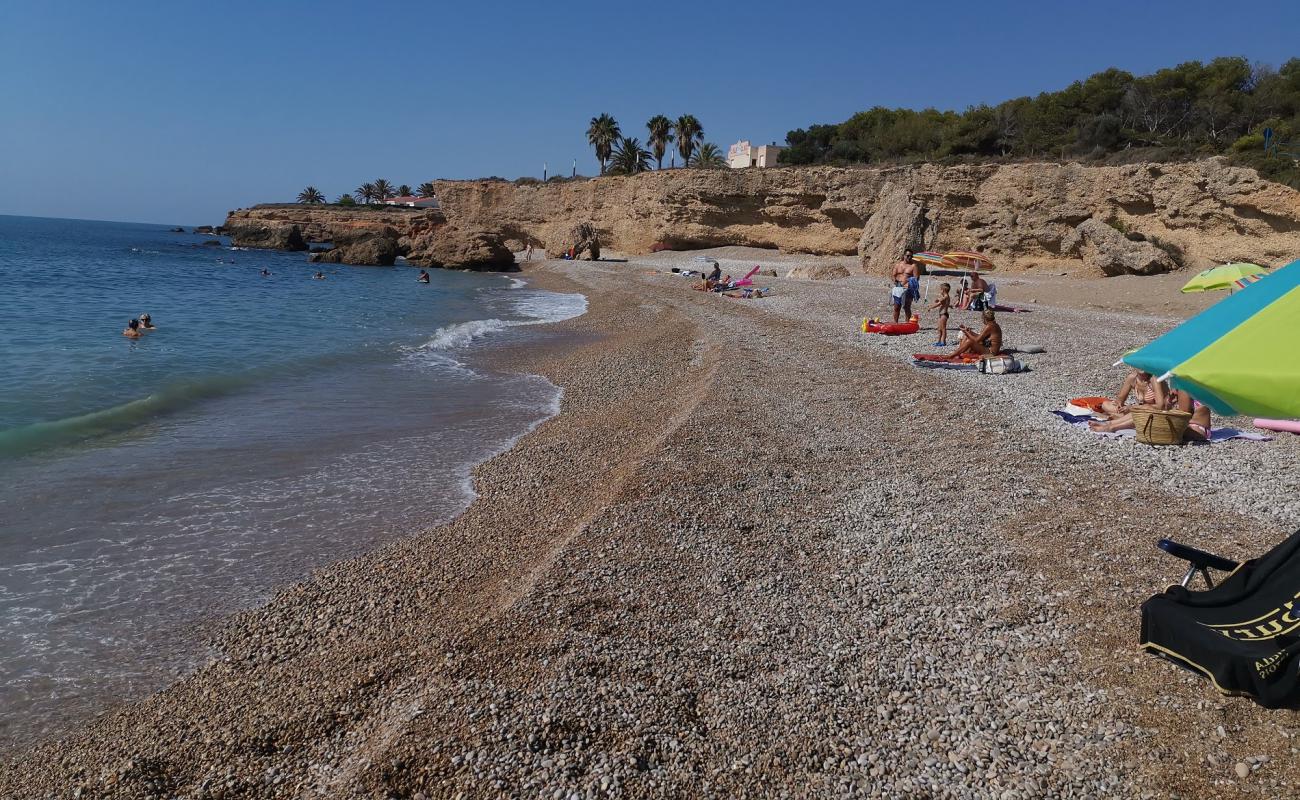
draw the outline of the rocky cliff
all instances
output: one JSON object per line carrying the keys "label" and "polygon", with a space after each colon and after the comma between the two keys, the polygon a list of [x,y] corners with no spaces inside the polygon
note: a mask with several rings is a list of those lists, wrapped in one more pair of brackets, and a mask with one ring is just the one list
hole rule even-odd
{"label": "rocky cliff", "polygon": [[575,182],[519,186],[501,181],[443,181],[436,184],[442,212],[274,206],[232,212],[226,223],[237,244],[301,249],[299,241],[330,240],[341,246],[330,258],[351,263],[391,263],[398,253],[421,265],[497,268],[513,263],[509,252],[530,240],[555,253],[567,250],[582,222],[595,226],[602,247],[635,254],[661,247],[685,249],[727,245],[745,245],[819,254],[858,254],[865,270],[884,271],[905,246],[929,249],[982,248],[1004,268],[1080,267],[1109,274],[1141,273],[1241,259],[1273,265],[1300,257],[1300,192],[1260,179],[1255,172],[1213,160],[1181,164],[1147,164],[1109,167],[1057,164],[721,170],[671,170]]}

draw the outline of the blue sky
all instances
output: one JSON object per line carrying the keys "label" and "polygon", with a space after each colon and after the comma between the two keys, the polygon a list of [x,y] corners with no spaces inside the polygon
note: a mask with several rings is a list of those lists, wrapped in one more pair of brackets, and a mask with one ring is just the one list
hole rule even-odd
{"label": "blue sky", "polygon": [[583,135],[590,116],[607,111],[644,141],[644,121],[656,113],[697,115],[709,140],[723,148],[740,138],[780,142],[789,128],[842,120],[871,105],[956,108],[1054,89],[1113,65],[1139,74],[1192,59],[1238,54],[1274,66],[1300,53],[1300,3],[1230,4],[1207,2],[828,2],[697,2],[679,5],[578,2],[337,2],[121,3],[0,0],[0,213],[190,224],[219,223],[228,209],[263,201],[289,201],[308,183],[334,197],[376,177],[413,184],[437,177],[519,176],[568,171],[576,157],[580,173],[594,174],[597,166]]}

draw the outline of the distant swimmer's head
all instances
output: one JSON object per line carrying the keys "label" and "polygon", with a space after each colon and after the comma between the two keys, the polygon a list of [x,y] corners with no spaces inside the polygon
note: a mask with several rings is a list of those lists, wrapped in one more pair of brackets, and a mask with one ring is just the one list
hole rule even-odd
{"label": "distant swimmer's head", "polygon": [[151,316],[147,313],[140,313],[139,318],[140,322],[148,324],[147,323],[151,321]]}
{"label": "distant swimmer's head", "polygon": [[140,323],[138,319],[133,318],[128,321],[128,329],[134,330],[138,329]]}

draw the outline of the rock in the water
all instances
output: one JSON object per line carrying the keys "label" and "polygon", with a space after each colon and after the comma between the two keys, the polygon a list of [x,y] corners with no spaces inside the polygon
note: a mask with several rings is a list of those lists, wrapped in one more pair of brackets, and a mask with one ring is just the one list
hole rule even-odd
{"label": "rock in the water", "polygon": [[400,254],[397,229],[385,226],[373,227],[341,228],[335,230],[333,236],[334,248],[321,252],[312,252],[309,260],[318,263],[340,263],[345,264],[391,266]]}
{"label": "rock in the water", "polygon": [[463,230],[455,226],[439,226],[412,239],[407,257],[407,262],[415,266],[501,270],[512,270],[516,268],[514,255],[502,236],[494,232],[482,230]]}
{"label": "rock in the water", "polygon": [[1094,218],[1083,221],[1075,228],[1074,236],[1067,236],[1062,242],[1062,251],[1077,252],[1085,263],[1109,276],[1128,274],[1147,275],[1170,271],[1178,267],[1169,253],[1148,241],[1131,239],[1110,225]]}
{"label": "rock in the water", "polygon": [[[213,226],[205,225],[194,227],[193,233],[198,234],[214,234],[215,232]],[[183,231],[183,229],[176,229]]]}
{"label": "rock in the water", "polygon": [[184,233],[185,229],[182,227],[176,227],[169,229],[169,232]]}
{"label": "rock in the water", "polygon": [[202,242],[202,246],[211,247],[220,247],[223,245],[219,240],[213,239]]}
{"label": "rock in the water", "polygon": [[267,249],[275,249],[293,251],[306,251],[308,247],[297,224],[266,220],[232,220],[227,227],[233,243],[237,246]]}
{"label": "rock in the water", "polygon": [[846,267],[835,265],[807,265],[793,268],[787,274],[787,278],[793,278],[817,280],[831,280],[847,278],[851,275]]}

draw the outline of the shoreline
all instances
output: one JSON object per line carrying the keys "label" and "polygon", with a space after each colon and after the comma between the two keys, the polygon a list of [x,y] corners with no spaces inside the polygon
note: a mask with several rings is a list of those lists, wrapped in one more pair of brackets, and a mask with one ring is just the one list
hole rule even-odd
{"label": "shoreline", "polygon": [[[774,296],[754,302],[700,295],[679,278],[646,274],[681,253],[622,264],[547,262],[523,273],[538,288],[572,285],[588,296],[588,314],[542,328],[567,340],[537,356],[515,347],[494,362],[541,375],[564,389],[561,412],[473,471],[478,498],[456,520],[322,570],[222,626],[222,658],[152,698],[110,712],[71,739],[41,745],[0,770],[0,791],[50,793],[79,785],[87,795],[301,796],[585,793],[617,795],[873,792],[888,796],[974,791],[1009,795],[1220,793],[1238,758],[1272,757],[1239,786],[1267,794],[1296,781],[1276,719],[1242,701],[1224,700],[1168,665],[1136,655],[1136,604],[1177,576],[1139,531],[1152,510],[1212,549],[1255,552],[1283,530],[1290,508],[1224,510],[1221,500],[1175,482],[1141,483],[1144,460],[1108,444],[1057,434],[1018,410],[1038,401],[1022,381],[1089,380],[1104,349],[1084,340],[1070,359],[1049,353],[1032,373],[976,382],[914,370],[898,357],[911,344],[867,339],[853,332],[869,284],[821,285],[778,279]],[[1203,448],[1259,461],[1295,466],[1293,442]],[[1054,344],[1078,336],[1046,306],[1014,323]],[[1156,459],[1181,470],[1198,448]],[[1219,723],[1230,736],[1204,738]]]}

